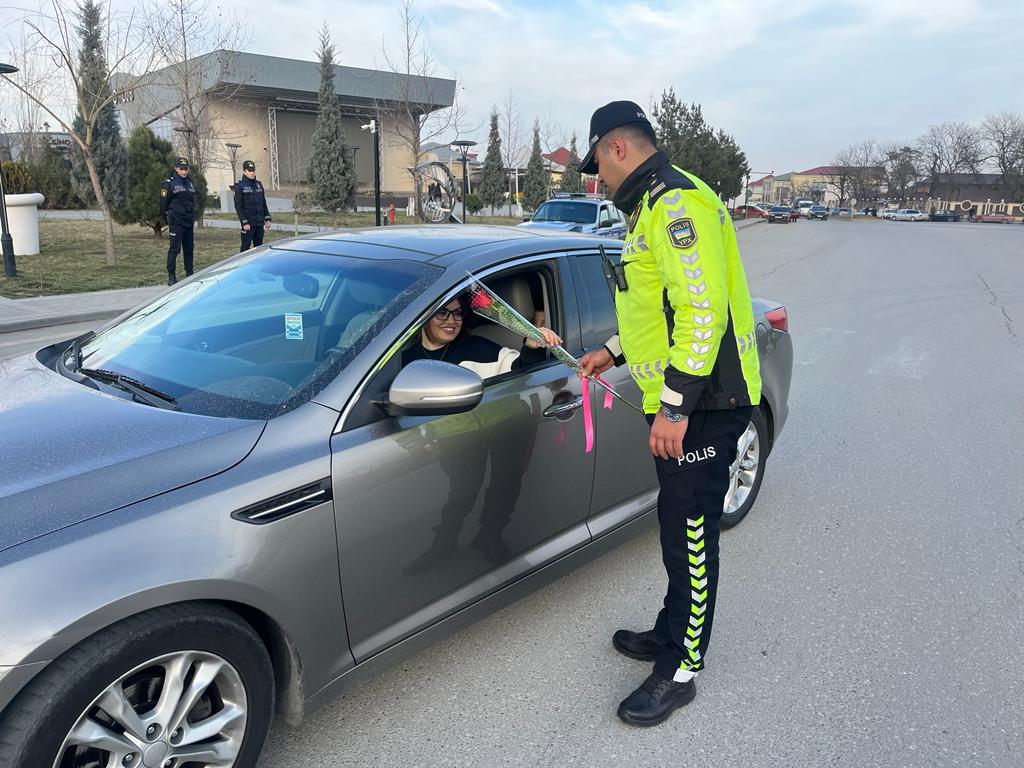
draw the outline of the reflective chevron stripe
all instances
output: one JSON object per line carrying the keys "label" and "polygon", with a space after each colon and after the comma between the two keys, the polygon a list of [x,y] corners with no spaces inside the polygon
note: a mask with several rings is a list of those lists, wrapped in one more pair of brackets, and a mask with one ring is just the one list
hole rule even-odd
{"label": "reflective chevron stripe", "polygon": [[633,364],[629,364],[628,367],[631,374],[635,379],[653,379],[663,375],[669,363],[668,359],[650,362]]}
{"label": "reflective chevron stripe", "polygon": [[687,546],[690,552],[688,556],[691,591],[690,613],[684,643],[688,658],[681,661],[680,668],[686,670],[695,670],[701,667],[702,661],[699,648],[702,634],[709,591],[706,571],[704,547],[704,525],[705,519],[703,515],[695,519],[686,518]]}

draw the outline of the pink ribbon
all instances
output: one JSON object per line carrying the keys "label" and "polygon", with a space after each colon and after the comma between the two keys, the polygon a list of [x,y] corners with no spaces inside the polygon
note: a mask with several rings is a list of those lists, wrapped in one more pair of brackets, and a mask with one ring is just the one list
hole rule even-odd
{"label": "pink ribbon", "polygon": [[[581,392],[583,399],[583,416],[584,420],[586,452],[589,453],[593,450],[595,439],[589,389],[590,387],[590,378],[584,377],[581,381]],[[612,410],[613,397],[610,391],[606,388],[603,407],[608,410]],[[602,379],[596,377],[598,381],[607,387],[611,387],[608,383]]]}

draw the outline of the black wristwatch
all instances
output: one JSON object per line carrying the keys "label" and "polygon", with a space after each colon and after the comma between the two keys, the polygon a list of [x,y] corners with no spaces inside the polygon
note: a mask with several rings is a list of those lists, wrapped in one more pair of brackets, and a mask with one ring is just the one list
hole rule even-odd
{"label": "black wristwatch", "polygon": [[661,415],[668,421],[671,423],[678,423],[687,418],[685,414],[675,412],[663,404],[660,410]]}

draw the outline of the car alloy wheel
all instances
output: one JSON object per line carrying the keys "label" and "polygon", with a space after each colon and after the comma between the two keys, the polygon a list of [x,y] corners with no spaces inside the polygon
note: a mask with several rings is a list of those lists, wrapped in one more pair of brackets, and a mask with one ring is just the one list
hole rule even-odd
{"label": "car alloy wheel", "polygon": [[731,528],[743,520],[755,502],[762,482],[769,446],[767,422],[760,408],[755,408],[746,429],[738,439],[736,457],[730,466],[729,485],[723,503],[723,513],[721,525],[723,529]]}
{"label": "car alloy wheel", "polygon": [[241,675],[228,661],[210,652],[181,651],[157,657],[139,665],[112,683],[82,712],[60,747],[53,768],[106,768],[111,765],[132,768],[174,768],[184,766],[233,766],[243,742],[247,717],[247,698]]}

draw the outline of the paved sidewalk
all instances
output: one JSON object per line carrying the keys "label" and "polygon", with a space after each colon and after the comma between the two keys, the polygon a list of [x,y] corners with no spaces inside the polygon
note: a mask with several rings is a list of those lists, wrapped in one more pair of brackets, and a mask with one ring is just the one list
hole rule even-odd
{"label": "paved sidewalk", "polygon": [[20,299],[0,298],[0,333],[24,330],[73,323],[112,318],[144,302],[165,290],[167,286],[149,286],[145,287]]}

